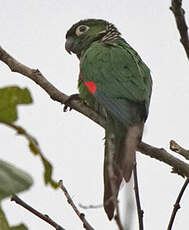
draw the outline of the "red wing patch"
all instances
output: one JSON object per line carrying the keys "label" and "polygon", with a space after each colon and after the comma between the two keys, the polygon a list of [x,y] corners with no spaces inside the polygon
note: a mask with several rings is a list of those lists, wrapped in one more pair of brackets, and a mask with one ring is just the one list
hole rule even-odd
{"label": "red wing patch", "polygon": [[96,89],[97,87],[93,81],[86,81],[88,82],[84,82],[88,89],[90,93],[95,94]]}

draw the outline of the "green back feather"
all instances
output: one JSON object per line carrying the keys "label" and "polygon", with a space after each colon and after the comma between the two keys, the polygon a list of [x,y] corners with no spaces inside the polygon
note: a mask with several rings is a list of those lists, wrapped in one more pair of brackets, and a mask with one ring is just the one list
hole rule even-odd
{"label": "green back feather", "polygon": [[[146,109],[148,110],[151,93],[151,89],[152,83],[150,74],[150,70],[148,68],[138,55],[123,39],[119,39],[112,42],[103,42],[99,41],[95,42],[89,47],[81,58],[81,69],[82,79],[85,81],[94,81],[98,88],[104,92],[108,97],[114,98],[127,99],[134,102],[145,102]],[[85,90],[88,90],[85,88],[80,91],[82,97]]]}

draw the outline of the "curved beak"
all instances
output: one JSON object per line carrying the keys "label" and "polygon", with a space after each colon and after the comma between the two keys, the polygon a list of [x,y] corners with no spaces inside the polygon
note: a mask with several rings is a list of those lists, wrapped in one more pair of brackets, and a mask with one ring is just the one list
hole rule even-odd
{"label": "curved beak", "polygon": [[71,54],[71,51],[73,43],[73,39],[71,38],[67,38],[65,45],[65,48],[68,53]]}

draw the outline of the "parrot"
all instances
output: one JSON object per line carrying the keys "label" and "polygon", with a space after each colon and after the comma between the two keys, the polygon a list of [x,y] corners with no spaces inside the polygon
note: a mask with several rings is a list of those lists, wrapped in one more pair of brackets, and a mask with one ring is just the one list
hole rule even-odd
{"label": "parrot", "polygon": [[122,181],[129,182],[134,167],[136,163],[136,155],[137,147],[141,141],[145,122],[148,115],[152,89],[152,80],[150,70],[137,53],[127,42],[115,26],[107,21],[102,19],[83,19],[71,26],[66,35],[65,49],[70,54],[75,53],[79,60],[79,71],[78,83],[79,97],[94,110],[105,118],[105,141],[104,164],[104,196],[103,201],[104,209],[109,219],[112,219],[118,203],[117,199]]}

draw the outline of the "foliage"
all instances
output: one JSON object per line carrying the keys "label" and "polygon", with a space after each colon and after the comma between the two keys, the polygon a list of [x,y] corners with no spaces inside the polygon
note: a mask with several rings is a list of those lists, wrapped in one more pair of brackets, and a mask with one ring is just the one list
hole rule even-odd
{"label": "foliage", "polygon": [[[21,192],[28,189],[32,184],[33,182],[31,176],[25,172],[4,161],[0,160],[0,201],[1,201],[6,198],[15,193]],[[0,229],[3,230],[27,230],[27,229],[24,224],[20,224],[16,226],[10,227],[7,220],[2,208],[0,207]]]}
{"label": "foliage", "polygon": [[18,115],[16,106],[20,104],[28,104],[32,103],[32,98],[28,89],[22,89],[17,86],[12,86],[8,87],[0,88],[0,122],[13,122],[17,120],[18,119]]}
{"label": "foliage", "polygon": [[33,182],[31,176],[30,176],[25,172],[4,161],[0,160],[0,201],[9,196],[16,193],[21,192],[28,189],[31,186]]}
{"label": "foliage", "polygon": [[1,207],[0,208],[0,229],[3,230],[27,230],[28,228],[23,224],[18,224],[20,225],[10,227],[7,220],[5,215]]}
{"label": "foliage", "polygon": [[[53,168],[50,162],[46,158],[42,152],[41,153],[40,147],[36,139],[28,133],[25,129],[20,126],[16,125],[14,122],[18,120],[18,111],[17,106],[21,104],[31,104],[33,101],[29,90],[26,88],[23,89],[17,86],[10,86],[8,87],[0,88],[0,123],[14,129],[19,134],[24,136],[28,141],[28,145],[30,150],[34,155],[38,155],[40,158],[44,167],[44,180],[45,184],[50,184],[53,188],[57,188],[58,186],[57,182],[52,179],[52,174]],[[17,168],[14,166],[0,159],[0,201],[16,193],[18,193],[28,189],[32,185],[33,181],[30,175],[22,170]],[[24,224],[20,224],[16,226],[10,227],[7,220],[5,215],[1,206],[0,207],[0,230],[27,230]]]}

